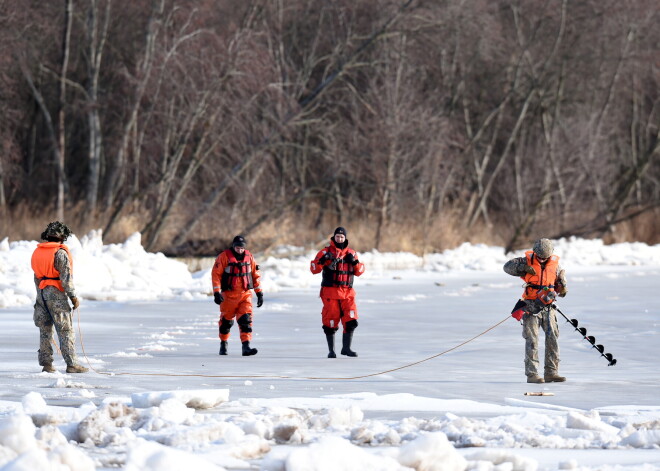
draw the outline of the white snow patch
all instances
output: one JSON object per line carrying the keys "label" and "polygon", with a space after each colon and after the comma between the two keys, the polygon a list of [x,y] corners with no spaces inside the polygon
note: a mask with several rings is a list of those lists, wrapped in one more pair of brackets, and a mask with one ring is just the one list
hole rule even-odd
{"label": "white snow patch", "polygon": [[165,391],[155,391],[143,393],[135,393],[131,395],[133,407],[142,408],[160,405],[165,399],[174,399],[194,409],[209,409],[229,400],[229,389],[215,389],[213,390],[187,390]]}

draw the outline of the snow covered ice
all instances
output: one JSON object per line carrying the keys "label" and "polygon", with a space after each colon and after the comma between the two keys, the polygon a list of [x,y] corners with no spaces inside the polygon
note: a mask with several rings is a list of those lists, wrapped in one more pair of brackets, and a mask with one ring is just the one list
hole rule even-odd
{"label": "snow covered ice", "polygon": [[[260,350],[255,357],[241,357],[237,328],[233,328],[228,357],[218,357],[217,307],[212,301],[209,269],[190,274],[185,264],[143,250],[138,233],[122,244],[104,245],[99,231],[68,241],[75,260],[74,280],[82,301],[76,322],[79,359],[95,371],[78,375],[64,374],[64,360],[56,358],[57,374],[41,373],[37,363],[38,329],[31,323],[34,288],[29,260],[36,241],[0,242],[0,317],[2,324],[0,391],[0,470],[9,470],[246,470],[429,470],[457,471],[614,470],[637,471],[660,470],[659,316],[660,247],[636,243],[606,246],[599,240],[563,239],[554,243],[568,276],[569,294],[558,305],[567,316],[576,318],[619,361],[613,368],[560,317],[561,374],[568,377],[567,383],[525,384],[521,327],[508,313],[522,291],[521,281],[503,273],[503,262],[522,253],[504,255],[501,247],[464,244],[457,249],[421,258],[409,253],[360,253],[368,271],[355,282],[360,321],[353,344],[360,357],[329,359],[320,322],[319,277],[312,276],[307,266],[316,251],[286,246],[256,257],[263,271],[264,307],[255,310],[253,345]],[[452,349],[507,318],[505,322],[459,348]],[[549,392],[554,396],[524,396],[524,392]]]}

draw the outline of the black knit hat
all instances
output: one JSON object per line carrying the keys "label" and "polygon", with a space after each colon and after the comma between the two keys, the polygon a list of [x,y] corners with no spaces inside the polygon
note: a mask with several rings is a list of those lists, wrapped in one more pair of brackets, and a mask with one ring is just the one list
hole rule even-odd
{"label": "black knit hat", "polygon": [[245,239],[242,235],[238,235],[233,239],[232,246],[233,247],[243,247],[245,248],[247,244]]}
{"label": "black knit hat", "polygon": [[71,231],[67,225],[63,223],[58,221],[53,222],[49,223],[45,230],[41,235],[41,240],[58,239],[56,240],[66,241],[71,234]]}
{"label": "black knit hat", "polygon": [[347,236],[347,232],[345,228],[340,226],[336,228],[334,232],[333,237],[337,235],[338,234],[343,234],[346,238]]}

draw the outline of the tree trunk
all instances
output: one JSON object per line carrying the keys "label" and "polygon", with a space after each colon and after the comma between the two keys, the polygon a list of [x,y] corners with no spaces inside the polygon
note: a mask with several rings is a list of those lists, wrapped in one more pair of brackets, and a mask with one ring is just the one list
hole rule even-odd
{"label": "tree trunk", "polygon": [[[121,187],[126,170],[125,166],[134,126],[137,126],[137,119],[143,97],[147,89],[147,85],[150,79],[154,60],[154,51],[157,44],[157,39],[160,31],[162,16],[164,12],[165,0],[154,0],[153,10],[149,22],[144,55],[139,65],[139,76],[128,115],[128,119],[124,125],[120,146],[113,163],[109,168],[106,187],[105,204],[106,209],[111,208]],[[107,231],[112,227],[108,224]]]}
{"label": "tree trunk", "polygon": [[103,29],[99,35],[98,6],[97,0],[90,0],[87,21],[87,37],[89,50],[87,97],[89,102],[88,107],[89,148],[88,157],[88,176],[86,194],[87,215],[93,215],[97,209],[100,181],[102,145],[102,134],[100,120],[98,98],[100,70],[104,47],[106,41],[109,22],[111,1],[107,1]]}
{"label": "tree trunk", "polygon": [[[36,87],[31,73],[28,67],[25,63],[26,57],[19,57],[19,65],[23,75],[26,80],[40,111],[43,115],[47,134],[50,140],[54,161],[56,166],[58,195],[60,186],[64,187],[65,175],[59,148],[59,141],[52,118],[41,93]],[[56,207],[58,219],[60,217],[59,210],[64,208],[57,204]]]}
{"label": "tree trunk", "polygon": [[57,166],[58,170],[56,208],[56,215],[58,220],[62,221],[64,217],[65,174],[64,171],[65,165],[66,143],[65,116],[67,72],[70,53],[70,41],[72,25],[73,8],[72,0],[64,0],[65,12],[65,18],[62,43],[62,49],[61,68],[59,84],[59,105],[58,122],[59,148]]}

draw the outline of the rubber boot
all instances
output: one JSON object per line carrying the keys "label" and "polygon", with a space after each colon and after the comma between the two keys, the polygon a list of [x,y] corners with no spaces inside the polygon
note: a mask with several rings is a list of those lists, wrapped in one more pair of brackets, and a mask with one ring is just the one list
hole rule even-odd
{"label": "rubber boot", "polygon": [[226,341],[221,341],[219,353],[219,355],[226,355],[228,354],[227,351],[228,342]]}
{"label": "rubber boot", "polygon": [[326,334],[326,338],[329,350],[328,357],[329,358],[336,358],[336,354],[334,350],[334,346],[335,342],[334,341],[335,337],[334,334]]}
{"label": "rubber boot", "polygon": [[256,355],[258,351],[256,348],[251,348],[250,345],[249,341],[246,341],[242,342],[242,356],[249,356]]}
{"label": "rubber boot", "polygon": [[357,353],[350,349],[352,341],[353,331],[343,333],[342,340],[342,347],[341,354],[351,357],[358,357]]}
{"label": "rubber boot", "polygon": [[57,371],[53,366],[52,363],[51,363],[43,365],[42,373],[43,372],[53,373]]}
{"label": "rubber boot", "polygon": [[88,371],[88,368],[84,367],[80,365],[68,365],[66,369],[66,373],[84,373]]}

